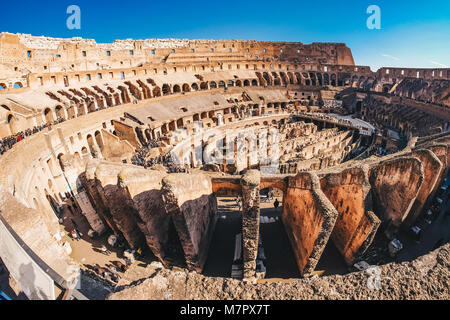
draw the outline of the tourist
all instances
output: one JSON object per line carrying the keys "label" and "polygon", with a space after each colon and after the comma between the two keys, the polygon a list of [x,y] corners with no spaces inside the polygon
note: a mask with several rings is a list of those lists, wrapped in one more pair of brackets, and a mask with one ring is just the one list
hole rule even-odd
{"label": "tourist", "polygon": [[237,200],[237,204],[239,211],[240,213],[242,209],[242,200],[240,198]]}
{"label": "tourist", "polygon": [[277,211],[280,204],[280,203],[277,198],[274,203],[274,207],[276,211]]}

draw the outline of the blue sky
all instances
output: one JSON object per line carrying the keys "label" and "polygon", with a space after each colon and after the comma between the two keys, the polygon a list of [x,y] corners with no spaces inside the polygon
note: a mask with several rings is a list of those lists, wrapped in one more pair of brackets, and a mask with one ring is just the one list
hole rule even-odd
{"label": "blue sky", "polygon": [[[381,66],[404,67],[439,67],[450,66],[450,1],[446,0],[411,1],[397,0],[380,1],[376,0],[342,0],[338,1],[318,0],[303,1],[233,0],[220,1],[212,0],[181,1],[175,0],[155,1],[67,0],[50,1],[44,0],[32,1],[7,1],[1,4],[0,19],[0,31],[27,33],[40,36],[95,38],[98,42],[111,42],[115,39],[174,38],[203,39],[250,39],[257,40],[315,42],[345,42],[352,50],[357,65],[370,65],[374,71]],[[68,30],[66,26],[67,15],[66,8],[74,3],[81,8],[81,30]],[[370,30],[365,26],[369,16],[366,12],[368,5],[379,5],[381,12],[381,30]]]}

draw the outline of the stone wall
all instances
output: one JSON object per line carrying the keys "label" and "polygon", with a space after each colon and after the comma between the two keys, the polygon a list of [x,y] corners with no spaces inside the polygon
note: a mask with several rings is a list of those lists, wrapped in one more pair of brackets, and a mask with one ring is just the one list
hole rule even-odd
{"label": "stone wall", "polygon": [[338,214],[336,210],[320,189],[319,178],[313,173],[300,173],[296,177],[290,178],[283,204],[283,212],[282,219],[292,246],[301,275],[306,275],[312,272],[315,268],[333,230]]}
{"label": "stone wall", "polygon": [[217,219],[217,201],[215,196],[212,191],[212,184],[210,178],[200,175],[178,174],[173,174],[164,178],[162,182],[163,199],[166,212],[171,215],[185,254],[186,262],[189,270],[195,270],[201,273],[207,257],[209,247]]}
{"label": "stone wall", "polygon": [[375,215],[372,211],[372,201],[370,192],[370,187],[366,171],[361,168],[351,168],[338,173],[331,173],[326,175],[321,180],[321,187],[323,191],[337,210],[339,214],[331,238],[336,247],[341,253],[348,265],[353,263],[359,252],[364,251],[372,241],[380,224],[380,220]]}
{"label": "stone wall", "polygon": [[[325,277],[316,277],[292,281],[285,283],[250,284],[235,280],[222,278],[208,278],[194,273],[169,271],[156,266],[150,266],[144,271],[142,276],[133,277],[132,274],[137,274],[137,270],[131,268],[128,276],[133,278],[134,283],[125,280],[107,299],[112,300],[269,300],[384,300],[388,301],[397,300],[447,300],[450,294],[448,283],[450,283],[450,243],[436,250],[411,262],[405,262],[400,264],[392,263],[381,266],[376,270],[370,269],[366,271]],[[374,284],[374,275],[379,272],[379,282],[380,286],[379,290],[369,287],[369,283]]]}

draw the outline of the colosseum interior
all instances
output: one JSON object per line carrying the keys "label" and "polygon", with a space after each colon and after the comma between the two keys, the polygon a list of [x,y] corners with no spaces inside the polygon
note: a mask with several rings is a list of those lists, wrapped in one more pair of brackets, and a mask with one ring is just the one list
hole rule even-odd
{"label": "colosseum interior", "polygon": [[[407,253],[412,233],[439,218],[440,210],[435,200],[445,196],[450,158],[450,69],[372,68],[355,64],[351,49],[342,43],[311,43],[241,41],[125,40],[103,43],[81,38],[61,39],[1,32],[0,97],[0,208],[2,244],[0,254],[16,294],[31,299],[126,299],[286,299],[359,298],[390,299],[410,297],[449,298],[449,255],[448,238],[420,256]],[[366,289],[367,270],[354,269],[365,264],[378,266],[382,275],[390,274],[390,282],[381,282],[391,290],[378,291]],[[419,289],[405,293],[401,288],[414,279],[420,281]],[[425,275],[411,267],[421,263],[427,265]],[[394,258],[389,254],[403,244],[405,248]],[[434,256],[434,264],[427,264],[426,257]]]}

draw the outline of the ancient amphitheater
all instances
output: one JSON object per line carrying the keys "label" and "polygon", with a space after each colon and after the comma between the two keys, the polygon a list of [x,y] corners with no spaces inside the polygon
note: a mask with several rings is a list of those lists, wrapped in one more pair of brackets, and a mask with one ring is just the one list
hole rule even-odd
{"label": "ancient amphitheater", "polygon": [[[127,40],[102,45],[82,38],[60,39],[5,33],[0,34],[0,188],[0,256],[9,274],[10,282],[31,299],[367,299],[449,299],[449,238],[420,256],[398,261],[386,257],[388,245],[424,221],[426,215],[436,209],[436,198],[442,194],[450,162],[450,69],[418,69],[382,68],[375,72],[368,67],[355,64],[350,48],[341,43],[311,43],[156,39],[139,41]],[[119,279],[105,276],[104,267],[113,260],[120,260],[135,249]],[[357,261],[380,266],[361,271],[351,269]],[[378,271],[381,289],[367,285],[374,276],[367,270]],[[81,242],[69,237],[74,229],[82,238]],[[113,253],[110,257],[100,252],[105,248]],[[110,246],[108,238],[117,240],[117,246]],[[280,208],[272,206],[276,198]]]}

